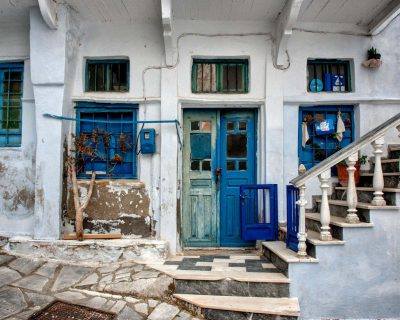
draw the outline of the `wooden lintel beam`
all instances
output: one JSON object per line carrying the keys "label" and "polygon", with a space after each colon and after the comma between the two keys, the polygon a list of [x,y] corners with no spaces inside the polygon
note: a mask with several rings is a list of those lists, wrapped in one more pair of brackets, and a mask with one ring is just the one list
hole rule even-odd
{"label": "wooden lintel beam", "polygon": [[165,57],[167,65],[172,65],[173,63],[174,52],[173,37],[173,24],[172,5],[171,0],[161,0],[162,22],[163,28],[163,32],[165,51]]}
{"label": "wooden lintel beam", "polygon": [[369,27],[369,32],[371,35],[375,35],[379,33],[394,19],[400,14],[400,0],[393,0],[379,12],[369,24],[368,29]]}
{"label": "wooden lintel beam", "polygon": [[53,0],[38,0],[38,2],[41,14],[44,20],[49,28],[54,30],[57,29],[58,25],[57,16],[57,3]]}
{"label": "wooden lintel beam", "polygon": [[292,34],[292,30],[294,26],[297,21],[300,11],[301,6],[304,0],[287,0],[283,10],[278,17],[276,22],[275,29],[275,55],[274,57],[276,65],[281,66],[286,63],[286,56],[285,54],[287,46],[287,42]]}

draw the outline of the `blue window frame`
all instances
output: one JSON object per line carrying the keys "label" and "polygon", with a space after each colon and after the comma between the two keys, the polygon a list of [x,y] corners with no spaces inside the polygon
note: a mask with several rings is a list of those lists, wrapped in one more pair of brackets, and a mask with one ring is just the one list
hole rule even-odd
{"label": "blue window frame", "polygon": [[0,143],[0,147],[17,147],[21,146],[22,112],[23,77],[23,73],[24,65],[22,61],[17,63],[0,63]]}
{"label": "blue window frame", "polygon": [[[78,177],[83,178],[89,178],[91,171],[95,170],[97,173],[96,177],[100,179],[111,178],[137,178],[137,172],[136,146],[137,138],[137,105],[115,104],[110,104],[82,102],[77,104],[77,129],[76,127],[77,138],[81,137],[85,135],[89,138],[87,143],[90,144],[92,132],[100,133],[99,136],[95,155],[91,157],[83,157],[78,160]],[[104,133],[108,134],[106,139]]]}
{"label": "blue window frame", "polygon": [[[354,117],[353,106],[314,106],[312,107],[300,107],[299,114],[299,118],[298,135],[299,139],[298,144],[299,164],[304,164],[307,169],[309,169],[325,159],[337,151],[351,143],[354,139]],[[333,121],[334,129],[334,133],[328,134],[319,134],[316,129],[316,123],[324,119],[330,119]],[[335,136],[337,120],[337,114],[340,111],[346,129],[343,135],[342,141],[338,141]],[[304,148],[302,145],[302,122],[306,120],[309,137],[309,139]]]}

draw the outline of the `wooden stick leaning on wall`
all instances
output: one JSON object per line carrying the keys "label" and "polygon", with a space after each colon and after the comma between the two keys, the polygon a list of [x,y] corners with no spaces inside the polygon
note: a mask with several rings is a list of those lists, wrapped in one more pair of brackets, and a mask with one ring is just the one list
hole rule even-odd
{"label": "wooden stick leaning on wall", "polygon": [[88,205],[92,195],[95,183],[96,173],[93,169],[92,173],[87,196],[84,202],[81,204],[80,200],[78,184],[77,178],[76,163],[76,149],[75,144],[71,142],[74,138],[71,132],[70,132],[67,138],[67,161],[68,175],[71,180],[72,184],[72,188],[75,212],[75,226],[76,234],[67,234],[63,237],[65,241],[66,240],[76,240],[82,241],[85,239],[112,239],[121,238],[121,234],[92,234],[94,235],[86,234],[85,236],[83,229],[83,224],[84,212]]}

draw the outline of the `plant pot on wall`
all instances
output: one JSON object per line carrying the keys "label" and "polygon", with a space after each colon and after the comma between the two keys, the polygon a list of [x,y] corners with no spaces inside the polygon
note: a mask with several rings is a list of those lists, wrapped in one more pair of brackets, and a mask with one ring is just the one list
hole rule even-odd
{"label": "plant pot on wall", "polygon": [[377,52],[376,48],[372,47],[368,50],[367,55],[367,60],[362,63],[363,66],[369,68],[378,68],[380,67],[382,63],[381,58],[381,54]]}
{"label": "plant pot on wall", "polygon": [[[340,163],[336,165],[338,178],[340,185],[344,187],[347,187],[348,183],[348,178],[347,165],[344,163]],[[355,165],[356,170],[354,173],[355,183],[357,186],[360,181],[360,164],[358,161]]]}

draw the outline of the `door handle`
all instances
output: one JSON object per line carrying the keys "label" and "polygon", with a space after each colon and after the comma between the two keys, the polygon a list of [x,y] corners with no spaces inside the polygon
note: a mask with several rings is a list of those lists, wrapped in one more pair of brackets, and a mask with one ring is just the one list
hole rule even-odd
{"label": "door handle", "polygon": [[215,179],[217,184],[219,184],[221,175],[222,173],[222,169],[219,167],[215,169]]}

